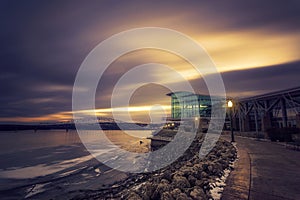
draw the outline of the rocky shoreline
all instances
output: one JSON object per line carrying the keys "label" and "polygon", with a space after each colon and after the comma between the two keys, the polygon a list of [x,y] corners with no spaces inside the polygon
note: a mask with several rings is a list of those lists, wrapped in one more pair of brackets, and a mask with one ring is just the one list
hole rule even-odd
{"label": "rocky shoreline", "polygon": [[199,159],[198,155],[201,144],[205,136],[201,135],[196,137],[193,143],[183,156],[169,166],[166,167],[155,172],[149,173],[129,175],[129,178],[106,189],[95,191],[86,191],[80,195],[75,197],[74,199],[130,199],[134,200],[143,199],[179,199],[213,199],[211,192],[215,184],[224,174],[226,172],[232,168],[231,164],[236,159],[237,155],[235,147],[227,141],[220,139],[215,146],[206,157]]}

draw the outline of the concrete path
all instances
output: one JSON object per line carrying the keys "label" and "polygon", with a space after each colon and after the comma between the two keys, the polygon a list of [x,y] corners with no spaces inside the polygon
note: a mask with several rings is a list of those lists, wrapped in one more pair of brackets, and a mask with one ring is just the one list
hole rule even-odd
{"label": "concrete path", "polygon": [[[287,149],[283,146],[275,143],[240,137],[236,137],[239,159],[236,163],[235,170],[230,175],[227,180],[227,185],[223,193],[222,199],[244,199],[259,200],[261,199],[266,200],[273,199],[271,200],[300,199],[300,152]],[[229,136],[224,136],[225,139],[230,140]]]}

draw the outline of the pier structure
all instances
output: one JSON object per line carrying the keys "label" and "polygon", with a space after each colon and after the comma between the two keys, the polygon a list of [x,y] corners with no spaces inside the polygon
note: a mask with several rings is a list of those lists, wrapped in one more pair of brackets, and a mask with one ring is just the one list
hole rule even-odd
{"label": "pier structure", "polygon": [[233,128],[241,132],[256,132],[257,134],[260,132],[264,132],[271,128],[282,128],[289,127],[300,128],[300,87],[294,88],[278,91],[246,98],[235,99],[234,102],[235,105],[233,109],[234,118],[233,119]]}
{"label": "pier structure", "polygon": [[[242,132],[252,132],[261,133],[266,131],[271,128],[295,127],[300,128],[300,87],[283,90],[245,98],[227,98],[233,101],[232,114],[233,123],[232,124],[234,130]],[[198,123],[202,129],[203,125],[207,127],[211,117],[216,117],[211,115],[212,102],[214,103],[219,101],[225,103],[218,97],[212,97],[208,95],[196,94],[182,91],[178,92],[173,92],[166,95],[171,96],[171,117],[167,119],[170,121],[194,121]],[[225,128],[229,126],[229,113],[227,113],[225,124]],[[226,104],[222,106],[226,109]]]}

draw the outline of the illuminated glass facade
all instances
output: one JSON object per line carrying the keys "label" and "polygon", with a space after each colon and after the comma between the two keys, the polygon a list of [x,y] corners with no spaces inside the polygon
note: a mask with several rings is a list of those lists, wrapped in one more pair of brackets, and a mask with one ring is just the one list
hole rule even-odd
{"label": "illuminated glass facade", "polygon": [[166,94],[171,97],[171,118],[174,119],[184,119],[198,117],[210,117],[211,115],[211,101],[210,96],[204,95],[195,94],[188,92],[176,92],[172,93]]}

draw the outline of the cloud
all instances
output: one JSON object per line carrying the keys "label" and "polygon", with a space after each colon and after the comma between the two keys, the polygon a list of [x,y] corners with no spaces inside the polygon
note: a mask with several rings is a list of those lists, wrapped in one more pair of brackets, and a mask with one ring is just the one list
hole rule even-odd
{"label": "cloud", "polygon": [[275,91],[282,90],[299,86],[299,81],[300,67],[299,69],[300,61],[297,62],[287,63],[279,65],[275,65],[261,68],[250,69],[237,71],[226,72],[222,73],[222,76],[227,90],[227,94],[234,97],[251,96],[270,92]]}
{"label": "cloud", "polygon": [[[0,65],[1,69],[0,78],[0,117],[7,119],[45,119],[50,116],[59,118],[58,113],[71,112],[72,87],[79,67],[86,56],[97,44],[113,34],[132,28],[148,26],[159,26],[174,29],[190,36],[206,48],[222,74],[229,95],[235,96],[240,95],[244,96],[297,86],[299,77],[300,7],[300,1],[245,1],[233,0],[216,2],[210,1],[91,1],[87,3],[80,1],[57,1],[45,2],[29,1],[16,3],[11,1],[1,1],[0,16],[1,29],[0,34]],[[187,62],[178,57],[162,52],[141,51],[126,55],[112,64],[99,84],[96,99],[97,108],[110,108],[110,98],[113,86],[122,75],[136,65],[151,62],[156,62],[168,65],[183,74],[192,83],[199,93],[205,93],[208,89],[203,81]],[[166,106],[167,98],[160,98],[163,92],[158,91],[150,95],[145,93],[132,102],[132,106],[145,106],[158,99]],[[155,71],[150,74],[163,82],[172,81],[176,84],[181,84],[169,76]],[[146,91],[156,91],[152,88]]]}
{"label": "cloud", "polygon": [[298,54],[300,47],[295,44],[300,42],[300,38],[299,34],[294,34],[288,33],[284,34],[272,33],[262,30],[245,30],[247,31],[226,32],[217,33],[210,35],[199,36],[199,40],[207,50],[216,64],[220,72],[253,68],[269,66],[297,61],[300,59]]}

